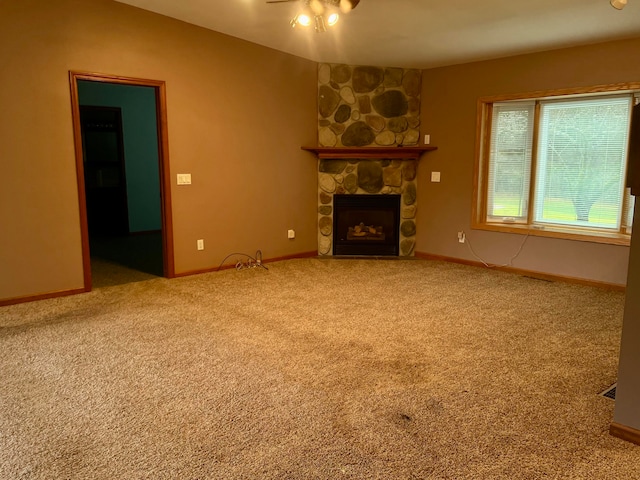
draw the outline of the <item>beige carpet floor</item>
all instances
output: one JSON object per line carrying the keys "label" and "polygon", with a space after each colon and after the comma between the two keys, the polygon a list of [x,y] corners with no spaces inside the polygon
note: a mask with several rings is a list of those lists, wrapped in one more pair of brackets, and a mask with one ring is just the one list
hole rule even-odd
{"label": "beige carpet floor", "polygon": [[624,294],[569,284],[547,282],[491,270],[423,260],[347,260],[299,259],[268,264],[269,269],[229,270],[170,280],[162,278],[96,289],[91,293],[0,308],[0,479],[640,479],[640,448],[608,435],[614,402],[597,394],[616,381]]}

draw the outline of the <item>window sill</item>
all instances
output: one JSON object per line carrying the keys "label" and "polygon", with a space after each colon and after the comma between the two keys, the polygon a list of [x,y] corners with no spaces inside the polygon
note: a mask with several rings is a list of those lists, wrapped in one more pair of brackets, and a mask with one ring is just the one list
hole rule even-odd
{"label": "window sill", "polygon": [[631,235],[627,234],[606,232],[594,230],[590,231],[584,230],[579,233],[573,230],[555,226],[545,225],[544,228],[536,228],[529,225],[486,223],[476,223],[472,225],[472,229],[536,236],[554,238],[578,241],[616,245],[629,246]]}

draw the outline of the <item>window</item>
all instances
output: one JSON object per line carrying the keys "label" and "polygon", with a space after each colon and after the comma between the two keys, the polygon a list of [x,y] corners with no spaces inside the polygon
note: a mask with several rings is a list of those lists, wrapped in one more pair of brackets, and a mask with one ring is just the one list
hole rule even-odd
{"label": "window", "polygon": [[482,115],[476,176],[477,180],[474,210],[474,227],[622,244],[628,243],[633,215],[633,199],[625,185],[627,154],[631,111],[640,88],[640,84],[594,88],[587,92],[567,91],[541,96],[519,98],[481,99],[479,105]]}

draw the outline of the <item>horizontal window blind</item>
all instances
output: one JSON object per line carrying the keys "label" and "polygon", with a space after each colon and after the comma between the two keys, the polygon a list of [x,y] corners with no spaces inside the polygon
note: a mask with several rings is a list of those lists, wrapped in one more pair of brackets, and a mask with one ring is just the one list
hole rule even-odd
{"label": "horizontal window blind", "polygon": [[506,222],[527,222],[527,217],[532,153],[535,101],[522,102],[496,103],[493,106],[490,144],[487,201],[487,217],[493,221],[500,220]]}
{"label": "horizontal window blind", "polygon": [[632,103],[632,95],[545,101],[541,102],[536,179],[536,193],[534,203],[534,222],[619,230],[623,214],[624,190],[630,111]]}

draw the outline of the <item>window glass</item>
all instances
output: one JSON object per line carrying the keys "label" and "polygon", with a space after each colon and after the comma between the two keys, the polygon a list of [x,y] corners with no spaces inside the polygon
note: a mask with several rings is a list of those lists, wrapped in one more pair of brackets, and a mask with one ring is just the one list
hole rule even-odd
{"label": "window glass", "polygon": [[526,221],[527,217],[530,179],[535,102],[512,102],[510,103],[497,103],[493,105],[492,126],[490,145],[490,157],[488,185],[488,217],[498,218],[508,221]]}
{"label": "window glass", "polygon": [[545,102],[541,102],[534,222],[540,222],[619,230],[622,212],[631,97],[619,97]]}

